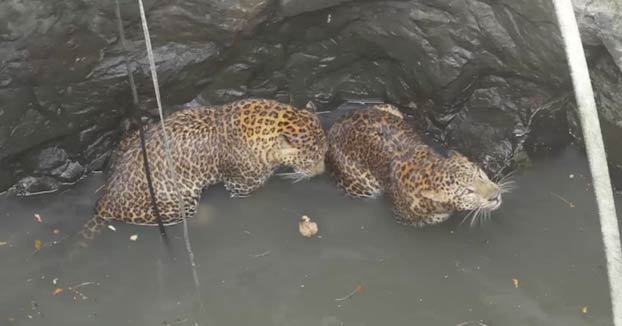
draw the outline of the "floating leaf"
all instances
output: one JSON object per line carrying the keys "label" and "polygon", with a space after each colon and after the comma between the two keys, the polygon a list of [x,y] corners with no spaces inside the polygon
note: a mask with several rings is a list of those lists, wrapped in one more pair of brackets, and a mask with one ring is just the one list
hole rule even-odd
{"label": "floating leaf", "polygon": [[42,245],[42,241],[40,240],[35,240],[34,243],[35,250],[38,251],[41,249]]}
{"label": "floating leaf", "polygon": [[299,230],[300,234],[306,237],[310,237],[314,235],[318,232],[318,228],[317,223],[313,222],[309,217],[305,215],[306,216],[302,216],[301,220],[299,223]]}
{"label": "floating leaf", "polygon": [[57,288],[53,291],[52,295],[55,296],[59,295],[60,294],[64,291],[63,288]]}
{"label": "floating leaf", "polygon": [[132,241],[137,241],[138,237],[138,235],[136,234],[132,235],[131,235],[129,239]]}

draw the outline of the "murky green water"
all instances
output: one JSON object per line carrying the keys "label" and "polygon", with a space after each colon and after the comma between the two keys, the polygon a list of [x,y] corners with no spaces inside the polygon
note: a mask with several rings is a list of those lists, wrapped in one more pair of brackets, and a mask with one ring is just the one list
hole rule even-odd
{"label": "murky green water", "polygon": [[[275,178],[248,199],[230,199],[220,186],[205,192],[198,216],[189,222],[201,283],[199,291],[204,310],[200,310],[181,236],[182,227],[169,227],[173,249],[167,254],[156,228],[116,224],[117,232],[106,231],[88,251],[88,256],[70,260],[54,248],[33,254],[35,239],[46,243],[76,230],[88,218],[96,197],[95,190],[103,183],[103,175],[91,176],[64,193],[22,198],[0,197],[0,241],[8,242],[0,247],[0,325],[167,325],[193,325],[196,321],[201,325],[457,325],[464,322],[482,320],[485,325],[608,325],[612,322],[596,206],[586,178],[586,160],[572,149],[554,160],[538,162],[531,170],[521,172],[515,178],[519,186],[487,225],[471,228],[458,217],[437,227],[414,229],[394,223],[385,200],[367,201],[346,199],[326,176],[293,185]],[[319,223],[321,237],[308,239],[298,235],[297,222],[304,213]],[[363,290],[344,301],[336,301],[361,285]],[[33,214],[40,214],[43,222],[36,222]],[[62,288],[64,292],[53,296],[55,288]],[[68,289],[83,283],[76,292]],[[137,242],[128,238],[137,233]]]}

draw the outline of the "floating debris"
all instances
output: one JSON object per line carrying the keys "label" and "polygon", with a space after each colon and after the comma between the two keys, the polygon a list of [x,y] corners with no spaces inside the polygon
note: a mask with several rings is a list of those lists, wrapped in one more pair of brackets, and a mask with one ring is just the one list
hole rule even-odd
{"label": "floating debris", "polygon": [[35,240],[34,243],[34,247],[36,251],[39,251],[42,247],[42,241],[40,240]]}
{"label": "floating debris", "polygon": [[270,251],[265,251],[265,252],[253,255],[251,255],[251,257],[256,258],[258,258],[266,256],[270,254],[272,252]]}
{"label": "floating debris", "polygon": [[587,314],[588,312],[588,308],[589,307],[585,306],[581,308],[581,313],[583,314]]}
{"label": "floating debris", "polygon": [[364,288],[362,284],[359,284],[354,290],[347,295],[343,297],[334,299],[334,301],[344,301],[350,298],[356,294],[362,292]]}
{"label": "floating debris", "polygon": [[109,229],[116,232],[116,229],[113,225],[109,225],[107,226],[108,228]]}
{"label": "floating debris", "polygon": [[172,322],[164,321],[162,322],[162,326],[170,326],[183,325],[187,323],[188,321],[188,319],[186,318],[182,319],[178,318],[176,320]]}
{"label": "floating debris", "polygon": [[558,198],[564,202],[571,208],[575,208],[575,204],[572,202],[566,199],[560,195],[555,193],[551,192],[551,196],[552,195]]}
{"label": "floating debris", "polygon": [[482,322],[484,321],[465,321],[467,322],[462,322],[456,325],[457,326],[489,326],[486,324]]}
{"label": "floating debris", "polygon": [[519,280],[517,278],[513,278],[512,281],[513,284],[515,288],[518,288],[519,286]]}
{"label": "floating debris", "polygon": [[129,238],[131,241],[137,241],[138,237],[138,235],[136,234],[131,235]]}
{"label": "floating debris", "polygon": [[42,223],[42,218],[39,214],[35,213],[34,216],[35,220],[40,223]]}
{"label": "floating debris", "polygon": [[0,241],[0,246],[4,246],[8,244],[8,242],[4,241]]}
{"label": "floating debris", "polygon": [[84,283],[76,284],[78,285],[68,287],[68,290],[74,293],[74,295],[73,299],[75,300],[79,299],[83,300],[87,300],[88,298],[85,294],[79,291],[78,288],[89,285],[95,285],[99,286],[101,284],[94,282],[82,282]]}
{"label": "floating debris", "polygon": [[308,216],[304,215],[299,223],[299,230],[300,234],[306,237],[310,237],[314,235],[318,232],[318,228],[317,223],[313,222]]}
{"label": "floating debris", "polygon": [[65,290],[62,288],[57,288],[53,291],[52,295],[55,296],[56,296],[62,293]]}
{"label": "floating debris", "polygon": [[60,230],[58,229],[54,229],[52,233],[55,235],[59,235],[60,234]]}

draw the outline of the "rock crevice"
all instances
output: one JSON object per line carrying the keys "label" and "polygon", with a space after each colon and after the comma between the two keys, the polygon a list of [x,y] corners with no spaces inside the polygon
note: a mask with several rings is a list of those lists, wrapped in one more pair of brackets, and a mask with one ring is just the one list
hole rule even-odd
{"label": "rock crevice", "polygon": [[[436,139],[464,152],[495,173],[509,162],[518,151],[526,150],[531,155],[541,150],[555,148],[571,141],[568,130],[577,131],[572,115],[571,91],[563,48],[550,1],[426,0],[411,1],[279,0],[183,0],[172,2],[148,0],[146,4],[164,102],[169,112],[185,104],[215,104],[250,96],[270,97],[302,106],[311,99],[323,110],[331,110],[349,100],[379,99],[396,104],[418,119],[416,124]],[[103,168],[131,104],[124,63],[125,54],[133,65],[143,107],[153,107],[153,95],[136,4],[134,0],[120,0],[129,43],[128,54],[119,48],[113,2],[10,0],[0,4],[0,192],[17,183],[20,192],[46,191],[74,181],[87,172]],[[608,127],[607,138],[622,131],[622,11],[616,2],[604,0],[574,1],[588,57],[601,117]],[[614,153],[611,166],[622,164]]]}

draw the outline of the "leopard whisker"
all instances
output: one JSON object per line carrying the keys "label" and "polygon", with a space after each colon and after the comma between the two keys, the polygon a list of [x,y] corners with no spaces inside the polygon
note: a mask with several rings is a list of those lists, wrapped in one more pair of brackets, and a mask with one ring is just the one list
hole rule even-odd
{"label": "leopard whisker", "polygon": [[308,176],[307,176],[303,174],[304,175],[302,175],[296,179],[292,181],[294,182],[292,183],[297,183],[303,180],[309,179],[308,178]]}
{"label": "leopard whisker", "polygon": [[280,177],[289,179],[298,178],[300,174],[299,172],[283,172],[285,173],[281,173],[275,174]]}
{"label": "leopard whisker", "polygon": [[459,225],[462,225],[469,217],[471,215],[477,210],[475,209],[471,210],[465,215],[465,216],[462,220]]}
{"label": "leopard whisker", "polygon": [[513,170],[503,175],[502,174],[500,177],[498,173],[492,180],[496,182],[497,183],[501,183],[514,175],[517,171],[518,170]]}
{"label": "leopard whisker", "polygon": [[478,220],[478,224],[480,227],[484,224],[486,217],[487,210],[483,209],[482,210]]}
{"label": "leopard whisker", "polygon": [[491,211],[487,210],[486,210],[483,215],[482,222],[481,220],[481,225],[485,224],[483,223],[488,223],[489,220],[490,222]]}
{"label": "leopard whisker", "polygon": [[516,189],[517,187],[515,182],[511,180],[507,180],[509,181],[505,181],[504,183],[498,184],[500,190],[502,194],[504,193],[508,193]]}
{"label": "leopard whisker", "polygon": [[481,211],[481,207],[478,207],[475,211],[475,213],[472,218],[470,224],[471,229],[474,226],[476,222],[479,218]]}
{"label": "leopard whisker", "polygon": [[282,178],[292,180],[292,183],[296,183],[308,178],[308,176],[302,172],[288,172],[284,173],[280,173],[276,175]]}
{"label": "leopard whisker", "polygon": [[471,220],[470,227],[473,228],[476,224],[479,218],[479,217],[481,210],[478,208],[476,212],[472,218]]}

